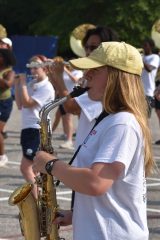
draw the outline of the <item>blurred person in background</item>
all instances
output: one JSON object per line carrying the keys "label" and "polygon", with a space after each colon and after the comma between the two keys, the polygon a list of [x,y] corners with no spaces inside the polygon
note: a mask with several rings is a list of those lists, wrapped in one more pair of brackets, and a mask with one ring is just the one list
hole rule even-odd
{"label": "blurred person in background", "polygon": [[12,43],[11,39],[10,39],[6,37],[4,38],[0,38],[0,48],[4,48],[12,50]]}
{"label": "blurred person in background", "polygon": [[159,55],[154,53],[155,45],[154,41],[150,38],[148,38],[144,40],[143,45],[144,52],[143,59],[144,67],[142,73],[142,79],[145,93],[148,104],[148,116],[150,119],[151,115],[152,109],[155,105],[154,97],[155,85],[155,80],[157,72],[159,65]]}
{"label": "blurred person in background", "polygon": [[[159,96],[160,84],[160,62],[159,60],[159,65],[155,80],[155,82],[156,88],[154,93],[155,97],[155,109],[159,122],[159,127],[160,125],[160,100]],[[160,140],[158,140],[156,141],[155,142],[156,145],[160,145]],[[159,49],[157,52],[160,57],[160,54]]]}
{"label": "blurred person in background", "polygon": [[[53,121],[52,129],[53,131],[56,129],[58,121],[61,117],[62,119],[62,121],[64,134],[59,137],[63,139],[66,140],[60,146],[60,148],[69,149],[73,150],[74,149],[73,140],[74,126],[73,121],[73,117],[72,113],[67,113],[64,108],[63,105],[60,105],[56,113],[54,123]],[[83,73],[82,71],[73,69],[71,66],[67,65],[65,67],[64,65],[63,79],[68,92],[72,92],[74,87],[78,82],[81,77],[82,77]],[[55,87],[56,89],[56,86]]]}
{"label": "blurred person in background", "polygon": [[[0,48],[2,48],[12,50],[12,43],[11,39],[10,39],[6,37],[2,37],[4,38],[0,38]],[[8,137],[8,135],[6,131],[5,132],[5,128],[2,133],[3,137],[6,138]]]}
{"label": "blurred person in background", "polygon": [[[29,66],[32,77],[32,80],[27,83],[25,74],[20,74],[15,80],[15,99],[19,110],[21,111],[22,121],[20,141],[22,149],[22,158],[21,162],[20,169],[26,181],[34,183],[35,181],[35,175],[32,170],[33,160],[35,154],[39,147],[40,143],[40,131],[39,133],[40,125],[38,124],[39,118],[39,112],[42,107],[50,101],[55,99],[55,91],[47,76],[47,72],[46,67],[39,65],[45,63],[46,57],[42,55],[36,55],[31,58],[29,62]],[[37,189],[35,184],[33,190],[33,194],[36,198],[37,194]]]}
{"label": "blurred person in background", "polygon": [[0,166],[4,166],[8,161],[8,159],[6,155],[5,156],[4,145],[4,138],[3,136],[4,128],[10,116],[12,109],[13,105],[13,101],[12,97],[11,88],[12,87],[14,83],[15,73],[13,70],[13,66],[16,64],[16,60],[11,50],[3,48],[0,48]]}

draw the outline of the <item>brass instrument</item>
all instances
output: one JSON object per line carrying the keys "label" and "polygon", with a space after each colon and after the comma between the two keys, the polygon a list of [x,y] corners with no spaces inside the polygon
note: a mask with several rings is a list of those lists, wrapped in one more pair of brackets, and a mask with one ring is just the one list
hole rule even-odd
{"label": "brass instrument", "polygon": [[7,32],[5,27],[1,24],[0,25],[0,39],[8,37],[7,36]]}
{"label": "brass instrument", "polygon": [[70,39],[70,46],[72,50],[76,55],[80,57],[84,57],[86,55],[84,49],[82,45],[82,41],[85,36],[87,31],[90,29],[92,29],[96,27],[95,25],[87,23],[88,24],[82,24],[77,27],[71,32]]}
{"label": "brass instrument", "polygon": [[153,24],[151,32],[151,36],[155,43],[156,47],[160,49],[160,19],[159,19]]}
{"label": "brass instrument", "polygon": [[19,78],[23,76],[24,77],[28,79],[28,78],[31,79],[37,79],[38,77],[38,75],[36,74],[29,74],[21,73],[17,73],[19,74],[15,74],[15,78]]}
{"label": "brass instrument", "polygon": [[12,205],[17,205],[19,209],[20,213],[19,218],[22,235],[24,236],[25,240],[40,240],[40,235],[39,218],[37,205],[36,201],[31,192],[32,188],[33,188],[33,184],[29,183],[27,183],[16,189],[15,190],[10,196],[9,199],[9,204]]}
{"label": "brass instrument", "polygon": [[[34,68],[45,67],[54,65],[54,60],[47,60],[49,61],[42,62],[42,63],[34,61],[33,61],[30,63],[26,64],[26,67],[29,68]],[[69,65],[69,62],[63,61],[64,66],[65,65]]]}
{"label": "brass instrument", "polygon": [[[25,240],[38,240],[42,239],[49,240],[55,240],[64,239],[59,237],[58,230],[58,226],[52,224],[53,220],[58,212],[58,208],[56,196],[56,191],[55,182],[52,176],[45,174],[41,173],[36,179],[36,183],[40,189],[38,193],[38,197],[37,202],[31,192],[33,185],[32,183],[27,183],[22,186],[18,188],[10,195],[9,200],[9,205],[17,205],[20,211],[20,222],[22,233],[24,236]],[[40,149],[49,153],[53,153],[54,151],[51,142],[51,133],[50,120],[47,115],[51,112],[51,110],[63,103],[69,98],[77,97],[82,94],[88,90],[88,88],[82,88],[77,86],[73,90],[68,96],[61,98],[55,100],[50,102],[43,107],[40,112],[40,124],[41,128],[40,130],[41,140]]]}

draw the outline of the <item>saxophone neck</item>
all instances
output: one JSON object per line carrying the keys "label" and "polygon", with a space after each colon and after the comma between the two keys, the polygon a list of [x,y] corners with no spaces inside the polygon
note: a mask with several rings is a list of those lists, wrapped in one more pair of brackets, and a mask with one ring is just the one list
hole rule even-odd
{"label": "saxophone neck", "polygon": [[77,97],[83,94],[87,91],[88,91],[89,88],[87,87],[83,88],[79,86],[76,86],[74,87],[72,92],[66,96],[59,98],[55,99],[57,100],[51,101],[43,107],[42,108],[40,112],[40,118],[42,118],[42,117],[46,120],[48,115],[51,110],[60,105],[64,103],[67,99]]}

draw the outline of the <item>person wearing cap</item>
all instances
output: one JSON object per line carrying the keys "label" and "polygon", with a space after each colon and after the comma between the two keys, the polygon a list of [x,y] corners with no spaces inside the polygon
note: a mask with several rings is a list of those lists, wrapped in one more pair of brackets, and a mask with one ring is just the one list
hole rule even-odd
{"label": "person wearing cap", "polygon": [[[39,128],[40,130],[39,119],[39,112],[44,105],[51,101],[55,99],[55,91],[47,76],[47,72],[46,68],[42,64],[45,62],[46,58],[44,55],[36,55],[30,58],[30,63],[26,65],[30,70],[31,74],[30,81],[27,82],[25,74],[20,74],[15,80],[15,99],[19,110],[21,110],[21,127],[20,142],[22,150],[22,158],[20,166],[20,169],[26,181],[35,183],[35,175],[32,170],[33,158],[35,155],[35,153],[39,147],[40,141],[40,135]],[[37,188],[35,184],[32,192],[35,198],[37,196]]]}
{"label": "person wearing cap", "polygon": [[57,155],[52,155],[42,151],[38,151],[34,159],[33,170],[37,172],[47,173],[57,178],[67,186],[75,191],[75,199],[73,212],[70,210],[64,210],[60,212],[65,216],[58,217],[54,220],[54,224],[66,225],[73,224],[73,239],[78,240],[87,239],[91,240],[96,239],[106,240],[110,239],[115,240],[148,240],[149,234],[147,225],[146,206],[146,186],[145,177],[151,173],[154,163],[152,153],[150,128],[148,123],[147,106],[141,76],[143,65],[141,56],[137,49],[129,44],[122,42],[104,42],[87,57],[71,60],[69,61],[75,68],[79,69],[86,70],[85,75],[89,89],[88,94],[91,99],[95,101],[101,101],[105,113],[99,122],[90,132],[82,144],[75,160],[71,166],[58,159]]}
{"label": "person wearing cap", "polygon": [[[66,112],[74,114],[79,116],[78,127],[77,125],[75,141],[74,146],[75,144],[75,151],[79,147],[84,140],[86,136],[94,125],[97,117],[99,116],[102,111],[102,105],[100,101],[94,101],[89,98],[87,92],[80,96],[73,98],[69,98],[63,105]],[[98,47],[101,42],[114,41],[119,41],[119,37],[117,33],[111,28],[107,26],[96,26],[96,27],[88,30],[82,41],[83,47],[87,57],[94,49]],[[50,78],[54,85],[58,90],[60,97],[68,96],[69,92],[65,85],[62,73],[64,67],[62,63],[57,63],[52,66],[50,73]],[[79,82],[82,87],[84,87],[86,82],[84,77],[82,77]],[[74,192],[73,194],[71,204],[71,208],[73,208],[74,200]]]}
{"label": "person wearing cap", "polygon": [[[78,147],[82,142],[86,136],[86,135],[90,130],[93,126],[95,122],[95,119],[99,116],[102,111],[102,105],[99,101],[95,101],[91,100],[88,96],[87,92],[82,95],[78,97],[74,98],[68,98],[68,99],[63,105],[66,112],[74,114],[79,116],[78,126],[76,132],[75,145],[75,149],[79,148]],[[92,51],[98,47],[101,42],[114,41],[118,41],[118,35],[112,28],[105,26],[97,26],[96,28],[90,29],[87,31],[85,36],[82,42],[86,55],[89,55]],[[49,69],[50,73],[50,78],[54,85],[58,91],[60,96],[62,97],[66,96],[70,93],[65,85],[63,77],[63,71],[64,67],[62,62],[57,62]],[[80,84],[82,84],[83,80],[85,85],[85,79],[82,77],[81,81],[80,79]]]}
{"label": "person wearing cap", "polygon": [[5,38],[1,38],[0,41],[0,48],[6,48],[11,50],[12,48],[12,43],[11,39],[10,39],[6,37]]}
{"label": "person wearing cap", "polygon": [[12,109],[13,105],[13,101],[12,97],[11,88],[13,85],[14,81],[15,73],[13,70],[13,66],[15,66],[16,62],[15,56],[13,54],[9,49],[6,49],[0,48],[0,167],[5,165],[8,161],[8,157],[5,154],[4,145],[3,132],[7,122],[10,116]]}

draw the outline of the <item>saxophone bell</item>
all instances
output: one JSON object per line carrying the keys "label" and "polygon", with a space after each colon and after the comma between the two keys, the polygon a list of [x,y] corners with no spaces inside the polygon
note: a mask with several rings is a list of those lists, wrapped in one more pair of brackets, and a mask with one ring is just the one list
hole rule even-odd
{"label": "saxophone bell", "polygon": [[19,209],[19,219],[21,231],[26,240],[40,240],[40,232],[38,210],[37,206],[36,201],[31,192],[33,187],[33,184],[31,183],[25,183],[25,184],[20,187],[19,187],[16,189],[14,191],[10,196],[8,201],[9,205],[14,206],[12,205],[17,205]]}
{"label": "saxophone bell", "polygon": [[[59,208],[57,203],[56,192],[56,183],[52,176],[45,174],[41,173],[39,177],[35,179],[37,185],[39,189],[38,194],[38,198],[37,200],[33,197],[32,192],[33,184],[29,183],[25,184],[13,191],[9,198],[9,204],[18,206],[20,214],[20,226],[23,234],[26,240],[39,240],[45,237],[46,240],[61,240],[65,238],[59,237],[58,226],[52,223],[55,218],[59,212]],[[83,88],[77,85],[70,94],[65,97],[50,102],[43,107],[40,112],[40,138],[41,140],[40,145],[40,149],[49,153],[54,153],[54,150],[52,146],[51,135],[50,122],[48,116],[52,109],[65,102],[69,97],[75,97],[79,96],[85,92],[90,88]]]}

